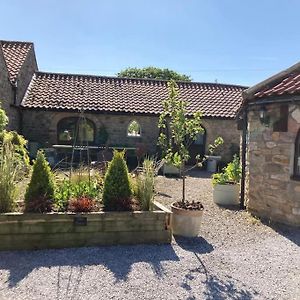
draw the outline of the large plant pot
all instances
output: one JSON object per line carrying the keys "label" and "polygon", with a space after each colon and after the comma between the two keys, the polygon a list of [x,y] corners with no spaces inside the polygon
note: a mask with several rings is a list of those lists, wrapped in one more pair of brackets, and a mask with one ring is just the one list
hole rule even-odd
{"label": "large plant pot", "polygon": [[228,184],[226,185],[216,184],[213,189],[213,199],[215,203],[226,206],[227,205],[235,205],[239,204],[239,188],[240,190],[239,184]]}
{"label": "large plant pot", "polygon": [[171,205],[172,216],[171,219],[171,224],[172,230],[174,235],[177,235],[187,237],[194,237],[198,236],[202,220],[203,212],[203,210],[187,210],[175,207],[174,205]]}

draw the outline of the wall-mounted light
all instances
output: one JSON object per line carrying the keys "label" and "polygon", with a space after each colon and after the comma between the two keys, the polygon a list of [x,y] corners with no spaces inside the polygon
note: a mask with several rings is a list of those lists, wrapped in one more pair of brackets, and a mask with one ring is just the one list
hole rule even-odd
{"label": "wall-mounted light", "polygon": [[264,126],[268,127],[270,123],[270,116],[268,114],[267,110],[265,106],[261,106],[260,110],[259,111],[259,117],[261,124],[266,125]]}

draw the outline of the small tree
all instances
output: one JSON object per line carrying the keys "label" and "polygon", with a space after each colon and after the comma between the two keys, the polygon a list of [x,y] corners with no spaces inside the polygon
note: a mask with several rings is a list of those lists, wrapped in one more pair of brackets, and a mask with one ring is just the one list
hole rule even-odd
{"label": "small tree", "polygon": [[132,193],[128,171],[128,169],[124,157],[125,151],[120,152],[115,150],[114,155],[112,160],[109,164],[108,169],[105,176],[104,182],[103,195],[103,199],[104,209],[108,211],[121,210],[131,210],[130,204]]}
{"label": "small tree", "polygon": [[[158,145],[162,148],[162,155],[164,160],[168,163],[172,164],[180,169],[183,181],[182,198],[182,202],[185,203],[185,190],[186,164],[190,157],[189,149],[193,142],[197,139],[197,135],[205,132],[202,126],[202,114],[200,111],[196,112],[190,117],[187,113],[187,103],[180,99],[179,98],[178,86],[174,80],[170,80],[168,84],[169,95],[168,99],[163,101],[163,112],[160,116],[159,121],[159,128],[161,131],[158,141]],[[219,137],[215,141],[213,145],[209,145],[209,152],[212,153],[216,147],[223,143],[223,139]],[[196,155],[197,165],[202,163],[200,155]]]}
{"label": "small tree", "polygon": [[33,166],[33,170],[30,182],[26,190],[25,197],[25,210],[29,212],[47,212],[51,210],[54,199],[54,192],[55,188],[53,175],[50,168],[49,164],[46,160],[43,151],[38,151],[36,159]]}

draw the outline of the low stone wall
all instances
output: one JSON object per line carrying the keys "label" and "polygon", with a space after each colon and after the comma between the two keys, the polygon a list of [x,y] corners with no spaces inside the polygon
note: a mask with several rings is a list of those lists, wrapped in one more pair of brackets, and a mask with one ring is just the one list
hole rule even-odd
{"label": "low stone wall", "polygon": [[[298,226],[300,226],[300,181],[292,179],[293,171],[295,140],[297,133],[300,128],[300,108],[290,104],[289,110],[288,125],[288,132],[277,132],[273,131],[272,124],[268,127],[262,125],[259,119],[259,110],[249,112],[249,123],[247,161],[246,196],[246,201],[247,209],[253,214],[270,220]],[[275,115],[280,109],[279,105],[268,106],[268,114]]]}
{"label": "low stone wall", "polygon": [[75,214],[69,213],[33,214],[25,214],[9,213],[0,215],[0,250],[30,250],[48,248],[60,248],[127,244],[160,243],[170,243],[172,238],[172,234],[170,226],[170,218],[171,212],[158,203],[155,211],[149,212],[145,211],[127,212],[110,212],[88,213]]}

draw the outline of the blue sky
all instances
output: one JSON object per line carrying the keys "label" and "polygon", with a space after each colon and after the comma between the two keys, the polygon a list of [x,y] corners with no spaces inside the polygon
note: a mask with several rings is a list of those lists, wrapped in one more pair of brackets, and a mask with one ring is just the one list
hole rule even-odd
{"label": "blue sky", "polygon": [[245,85],[252,85],[289,66],[300,60],[300,38],[299,21],[300,1],[258,0],[249,1],[235,0],[125,0],[104,1],[100,0],[42,0],[1,0],[0,5],[1,16],[0,39],[34,41],[40,71],[63,72],[86,74],[113,75],[125,67],[139,67],[150,66],[166,67],[191,76],[194,81],[229,83]]}

